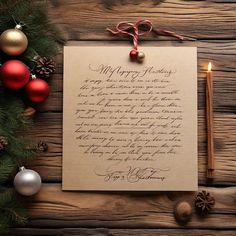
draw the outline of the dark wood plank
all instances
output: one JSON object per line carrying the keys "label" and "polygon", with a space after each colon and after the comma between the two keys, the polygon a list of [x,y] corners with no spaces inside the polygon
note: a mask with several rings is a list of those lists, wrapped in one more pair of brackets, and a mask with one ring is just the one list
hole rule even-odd
{"label": "dark wood plank", "polygon": [[[61,190],[61,184],[44,184],[40,192],[34,197],[24,199],[29,209],[30,220],[28,226],[31,227],[53,227],[57,228],[66,227],[107,227],[109,224],[109,228],[177,228],[181,227],[176,222],[173,215],[173,208],[177,201],[183,199],[193,201],[194,192],[154,192],[150,193],[144,192],[73,192]],[[188,223],[187,228],[232,229],[236,229],[236,187],[220,188],[213,188],[205,187],[204,189],[210,192],[215,197],[216,203],[214,208],[210,214],[205,218],[199,217],[194,213],[191,221]]]}
{"label": "dark wood plank", "polygon": [[[29,167],[39,171],[44,181],[49,181],[56,182],[61,181],[62,151],[62,113],[43,113],[37,115],[34,127],[32,127],[31,134],[35,141],[38,140],[43,140],[47,142],[49,146],[49,149],[47,153],[41,153],[37,160],[29,163]],[[236,133],[232,132],[236,126],[236,114],[219,113],[215,113],[215,129],[216,159],[216,166],[215,179],[212,184],[219,185],[223,184],[230,185],[236,185],[236,173],[235,169],[236,165]],[[199,184],[206,184],[208,183],[205,177],[206,161],[206,140],[205,117],[204,112],[199,111],[198,120],[198,133],[199,167]]]}
{"label": "dark wood plank", "polygon": [[205,235],[210,236],[231,236],[235,235],[235,231],[231,230],[225,231],[227,230],[194,230],[184,229],[180,230],[176,229],[175,230],[161,229],[119,229],[97,228],[93,229],[89,228],[74,228],[52,229],[28,228],[15,228],[17,229],[12,229],[8,236],[65,236],[138,236],[174,236],[178,235],[185,236],[201,236]]}
{"label": "dark wood plank", "polygon": [[[91,39],[102,40],[110,38],[109,34],[105,32],[106,27],[114,27],[118,22],[126,20],[129,21],[136,21],[140,19],[150,19],[154,25],[158,27],[176,31],[180,34],[186,34],[198,38],[220,39],[227,38],[236,38],[235,29],[236,13],[235,15],[236,5],[236,1],[204,1],[198,0],[194,1],[172,0],[165,1],[159,0],[94,0],[51,0],[49,14],[56,24],[58,24],[64,33],[65,37],[71,40],[86,40]],[[149,38],[154,38],[157,36],[153,36]]]}
{"label": "dark wood plank", "polygon": [[[213,62],[214,76],[214,111],[235,112],[235,107],[234,102],[236,99],[236,66],[235,68],[236,60],[236,41],[232,41],[196,42],[186,42],[182,43],[174,42],[152,41],[154,42],[143,42],[142,46],[198,46],[198,103],[199,109],[205,109],[205,79],[207,66],[209,61]],[[57,65],[57,74],[55,74],[51,80],[51,91],[50,98],[43,104],[38,107],[38,110],[43,112],[46,111],[62,111],[62,93],[63,89],[62,62],[62,52],[56,57]],[[119,45],[128,45],[128,43],[114,42],[90,42],[90,44],[103,45],[107,44],[116,46]],[[84,42],[84,44],[89,44],[89,42]]]}

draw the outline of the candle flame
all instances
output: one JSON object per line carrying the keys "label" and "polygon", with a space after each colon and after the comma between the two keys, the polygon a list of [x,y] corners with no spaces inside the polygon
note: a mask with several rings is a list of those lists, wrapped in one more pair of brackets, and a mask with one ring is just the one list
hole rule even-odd
{"label": "candle flame", "polygon": [[210,63],[209,61],[208,67],[208,71],[211,71],[212,67],[211,61]]}

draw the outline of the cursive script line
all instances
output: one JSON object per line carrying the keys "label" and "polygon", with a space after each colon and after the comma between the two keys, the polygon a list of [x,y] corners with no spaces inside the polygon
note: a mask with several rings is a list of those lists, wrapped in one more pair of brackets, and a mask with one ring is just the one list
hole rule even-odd
{"label": "cursive script line", "polygon": [[166,177],[163,172],[169,172],[171,168],[163,168],[143,167],[136,167],[128,166],[121,169],[113,165],[103,170],[97,167],[94,169],[94,173],[98,176],[103,177],[104,181],[106,182],[110,182],[125,181],[130,183],[134,183],[142,181],[151,181],[149,180],[163,181],[167,178]]}

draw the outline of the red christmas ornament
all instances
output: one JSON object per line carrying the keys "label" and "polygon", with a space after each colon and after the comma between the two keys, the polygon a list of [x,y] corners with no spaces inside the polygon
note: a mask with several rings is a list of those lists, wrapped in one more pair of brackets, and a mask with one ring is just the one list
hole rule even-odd
{"label": "red christmas ornament", "polygon": [[18,60],[9,60],[2,65],[0,72],[0,77],[5,87],[10,89],[15,90],[23,88],[28,82],[30,77],[30,72],[25,64]]}
{"label": "red christmas ornament", "polygon": [[130,52],[130,59],[132,60],[136,60],[138,55],[138,51],[134,49],[133,48]]}
{"label": "red christmas ornament", "polygon": [[33,102],[42,102],[46,100],[49,94],[49,87],[47,83],[43,80],[38,78],[34,79],[32,79],[26,86],[26,92],[28,96],[29,100],[31,100]]}

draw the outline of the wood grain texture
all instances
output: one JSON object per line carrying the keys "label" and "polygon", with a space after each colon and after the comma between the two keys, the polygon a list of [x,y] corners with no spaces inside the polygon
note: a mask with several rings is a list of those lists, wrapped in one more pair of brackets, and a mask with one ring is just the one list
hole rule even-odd
{"label": "wood grain texture", "polygon": [[[28,225],[31,227],[53,227],[57,228],[64,227],[106,227],[108,224],[110,228],[177,228],[181,227],[176,222],[173,215],[173,208],[176,202],[184,198],[192,202],[195,193],[187,192],[154,192],[150,193],[140,192],[77,192],[61,191],[61,184],[44,184],[40,192],[33,198],[25,199],[29,209],[30,220]],[[231,229],[236,227],[236,187],[222,188],[224,189],[206,187],[204,189],[210,192],[215,197],[216,203],[214,208],[210,214],[205,218],[199,217],[194,213],[191,221],[184,227],[191,228],[209,228],[213,229],[222,228],[226,228]]]}
{"label": "wood grain texture", "polygon": [[[235,112],[236,105],[232,101],[236,100],[236,40],[232,41],[218,41],[220,40],[212,42],[207,41],[201,42],[186,42],[182,43],[176,42],[159,42],[155,41],[142,43],[143,46],[198,46],[198,106],[200,110],[205,109],[205,91],[206,73],[208,62],[211,61],[213,65],[214,96],[214,111]],[[57,65],[57,70],[51,80],[51,86],[52,90],[49,99],[42,106],[41,104],[38,110],[43,112],[48,111],[62,111],[62,92],[63,88],[62,63],[62,48],[61,53],[56,57]],[[127,42],[110,42],[84,42],[85,44],[102,45],[128,45]],[[67,44],[72,44],[72,42]]]}
{"label": "wood grain texture", "polygon": [[[29,228],[13,229],[9,235],[15,236],[40,235],[53,235],[66,236],[73,235],[120,236],[137,235],[150,236],[159,235],[172,236],[177,235],[190,236],[211,235],[228,236],[235,235],[236,223],[236,136],[235,128],[236,122],[236,0],[196,0],[190,1],[178,0],[49,0],[49,15],[62,31],[65,38],[69,40],[84,40],[86,44],[96,40],[95,45],[130,45],[127,38],[112,36],[104,30],[108,26],[113,28],[120,21],[126,20],[135,22],[140,19],[151,19],[155,26],[175,31],[181,34],[195,37],[197,41],[187,41],[180,43],[170,38],[158,36],[151,34],[147,37],[141,39],[141,46],[198,46],[198,110],[199,177],[199,184],[205,187],[200,187],[212,193],[216,200],[216,205],[212,212],[205,218],[196,216],[195,211],[192,219],[185,227],[177,224],[173,216],[173,208],[176,202],[181,199],[193,201],[194,193],[180,192],[100,192],[61,192],[62,144],[62,107],[63,85],[63,72],[62,47],[60,54],[56,57],[57,67],[56,73],[50,81],[52,91],[48,100],[42,105],[38,106],[39,113],[36,118],[34,127],[29,134],[36,140],[45,140],[49,146],[49,152],[41,154],[36,161],[27,166],[38,171],[45,182],[40,193],[34,197],[26,198],[25,202],[30,214]],[[210,60],[213,64],[214,76],[214,115],[216,158],[216,169],[214,182],[207,182],[205,177],[206,165],[205,91],[205,80],[207,64]]]}
{"label": "wood grain texture", "polygon": [[201,236],[205,235],[210,236],[235,236],[235,231],[231,230],[225,231],[227,230],[218,231],[220,230],[198,230],[186,229],[182,230],[174,229],[176,230],[160,229],[120,229],[98,228],[93,229],[91,228],[74,228],[52,229],[28,228],[15,228],[17,229],[12,229],[8,236],[49,236],[47,235],[54,236],[174,236],[178,235],[187,236]]}
{"label": "wood grain texture", "polygon": [[[62,155],[62,113],[44,113],[38,115],[33,128],[30,133],[34,139],[43,140],[47,142],[49,146],[49,149],[47,153],[42,153],[35,162],[30,163],[30,167],[38,171],[41,175],[44,181],[58,182],[61,181]],[[212,184],[216,184],[220,185],[224,184],[229,185],[236,185],[236,158],[235,160],[236,152],[236,133],[231,131],[236,127],[236,114],[218,113],[218,111],[215,115],[214,125],[215,127],[215,144],[216,148],[215,153],[216,163],[215,178]],[[205,177],[206,165],[206,125],[204,112],[199,111],[198,120],[198,129],[199,171],[199,184],[206,184],[208,183]]]}
{"label": "wood grain texture", "polygon": [[136,21],[139,19],[150,19],[154,25],[158,27],[176,31],[180,34],[185,34],[190,35],[196,38],[222,39],[229,38],[236,38],[235,26],[236,18],[236,1],[205,1],[197,0],[193,1],[177,0],[148,0],[144,1],[140,0],[82,0],[51,0],[51,5],[49,14],[62,29],[66,38],[70,40],[84,40],[92,39],[101,40],[108,39],[110,36],[103,31],[108,27],[114,27],[119,22],[124,20],[131,21]]}

